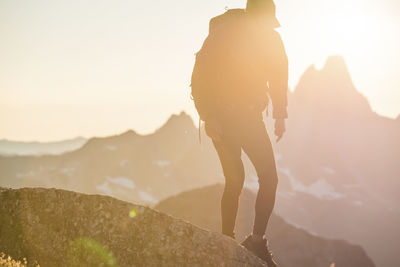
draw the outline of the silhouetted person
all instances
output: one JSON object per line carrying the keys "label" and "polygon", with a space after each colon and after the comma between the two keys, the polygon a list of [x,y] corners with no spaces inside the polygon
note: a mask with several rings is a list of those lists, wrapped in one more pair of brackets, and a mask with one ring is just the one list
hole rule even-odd
{"label": "silhouetted person", "polygon": [[246,9],[232,9],[210,20],[209,34],[200,50],[196,55],[196,62],[193,70],[191,88],[194,101],[201,120],[205,121],[205,129],[207,134],[212,140],[219,157],[225,178],[225,186],[221,202],[222,233],[235,239],[234,227],[237,214],[239,197],[243,187],[245,174],[241,156],[242,149],[248,155],[258,174],[259,189],[256,200],[255,209],[255,219],[252,234],[247,236],[241,244],[267,262],[270,267],[276,265],[268,248],[267,240],[264,236],[270,216],[273,210],[278,180],[275,161],[272,146],[263,120],[262,113],[267,107],[270,98],[273,105],[273,117],[275,121],[275,133],[278,142],[282,137],[285,131],[285,121],[287,114],[288,64],[287,57],[281,37],[274,29],[280,26],[275,14],[275,6],[272,0],[248,0]]}

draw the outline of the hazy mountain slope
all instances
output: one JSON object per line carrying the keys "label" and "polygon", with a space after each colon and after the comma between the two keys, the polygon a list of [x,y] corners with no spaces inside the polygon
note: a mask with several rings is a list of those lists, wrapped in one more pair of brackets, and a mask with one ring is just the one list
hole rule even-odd
{"label": "hazy mountain slope", "polygon": [[87,140],[81,137],[78,137],[73,139],[55,142],[25,142],[5,140],[0,140],[0,155],[18,155],[22,156],[33,155],[43,155],[47,154],[56,155],[71,151],[78,149],[84,145]]}
{"label": "hazy mountain slope", "polygon": [[[317,70],[313,67],[309,68],[301,79],[291,99],[287,135],[281,146],[285,159],[292,171],[297,173],[302,182],[308,184],[314,183],[318,176],[325,176],[336,188],[344,185],[364,183],[368,191],[376,197],[388,199],[395,202],[399,201],[399,196],[394,188],[400,186],[399,176],[400,168],[395,159],[400,158],[400,128],[396,120],[382,117],[372,111],[366,99],[355,89],[343,59],[339,57],[331,57],[322,70]],[[327,176],[320,167],[326,167],[339,172],[337,175]],[[385,177],[385,182],[383,182],[375,177]],[[303,157],[306,150],[307,156]]]}
{"label": "hazy mountain slope", "polygon": [[159,129],[149,135],[140,135],[131,130],[120,135],[103,138],[92,138],[80,149],[75,151],[56,156],[48,156],[0,157],[0,186],[8,186],[16,188],[26,186],[37,186],[61,188],[81,192],[107,194],[125,200],[146,204],[156,203],[160,199],[177,193],[183,190],[189,189],[223,180],[218,171],[219,162],[216,157],[216,152],[208,145],[210,141],[205,140],[205,147],[199,146],[197,132],[192,120],[187,114],[183,113],[179,115],[174,115]]}
{"label": "hazy mountain slope", "polygon": [[398,228],[400,221],[399,195],[397,191],[400,186],[400,166],[397,162],[400,157],[400,125],[398,120],[381,117],[372,111],[366,99],[357,91],[352,82],[347,68],[343,59],[339,57],[331,57],[320,71],[311,66],[304,74],[290,99],[287,134],[279,146],[279,162],[280,178],[289,182],[280,186],[280,191],[277,210],[286,219],[322,236],[344,238],[352,242],[362,244],[379,266],[397,267],[396,250],[400,245],[400,232]]}
{"label": "hazy mountain slope", "polygon": [[[274,215],[271,220],[271,224],[268,230],[271,248],[274,252],[279,260],[280,266],[315,267],[324,266],[328,266],[332,263],[339,267],[352,266],[375,266],[363,249],[359,246],[351,245],[344,241],[326,239],[312,235],[287,223],[281,218]],[[221,224],[220,211],[220,201],[223,190],[223,185],[218,184],[181,193],[177,195],[161,201],[155,208],[155,209],[189,221],[201,227],[215,231],[220,231]],[[256,195],[248,189],[244,189],[240,198],[239,213],[237,218],[236,235],[238,242],[244,241],[245,235],[251,233],[254,217],[254,207]]]}
{"label": "hazy mountain slope", "polygon": [[153,210],[145,207],[117,200],[109,197],[96,195],[85,195],[62,190],[46,189],[38,188],[13,190],[0,188],[0,250],[16,259],[28,258],[28,262],[38,261],[41,266],[107,266],[111,267],[124,266],[266,266],[260,259],[250,253],[231,239],[220,234],[196,227],[184,221]]}

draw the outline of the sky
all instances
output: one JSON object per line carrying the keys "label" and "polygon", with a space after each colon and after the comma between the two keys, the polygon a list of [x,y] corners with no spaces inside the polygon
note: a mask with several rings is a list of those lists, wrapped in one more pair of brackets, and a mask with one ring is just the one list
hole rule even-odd
{"label": "sky", "polygon": [[[190,79],[194,61],[194,53],[199,50],[208,32],[209,19],[224,12],[226,8],[245,7],[245,1],[231,0],[156,0],[152,1],[122,0],[85,0],[79,1],[57,0],[0,0],[0,139],[28,141],[53,141],[82,136],[86,137],[111,135],[132,129],[142,134],[150,133],[162,125],[172,113],[180,113],[183,109],[196,121],[198,117],[190,96]],[[312,64],[321,68],[329,55],[341,55],[345,58],[356,87],[369,101],[374,111],[383,116],[394,118],[400,114],[400,30],[400,2],[396,0],[369,1],[361,0],[276,0],[278,18],[283,26],[279,30],[284,41],[289,60],[289,87],[293,91],[302,73]]]}

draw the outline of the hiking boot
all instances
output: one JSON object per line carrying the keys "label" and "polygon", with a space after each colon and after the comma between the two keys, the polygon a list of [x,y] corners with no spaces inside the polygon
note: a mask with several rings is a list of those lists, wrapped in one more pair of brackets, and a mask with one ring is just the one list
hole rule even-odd
{"label": "hiking boot", "polygon": [[252,237],[252,235],[250,235],[246,237],[246,239],[240,244],[242,245],[254,254],[260,258],[267,263],[268,267],[276,267],[278,266],[276,262],[274,261],[273,256],[268,247],[268,241],[264,238],[260,241],[254,241]]}

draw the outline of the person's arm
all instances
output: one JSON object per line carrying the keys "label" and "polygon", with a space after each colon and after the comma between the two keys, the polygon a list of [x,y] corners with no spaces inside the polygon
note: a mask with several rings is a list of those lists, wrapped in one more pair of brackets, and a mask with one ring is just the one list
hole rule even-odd
{"label": "person's arm", "polygon": [[273,119],[284,119],[288,118],[287,108],[288,102],[287,98],[288,84],[288,60],[284,45],[280,35],[275,30],[271,36],[269,60],[270,58],[270,73],[268,81],[269,87],[268,91],[273,105]]}

